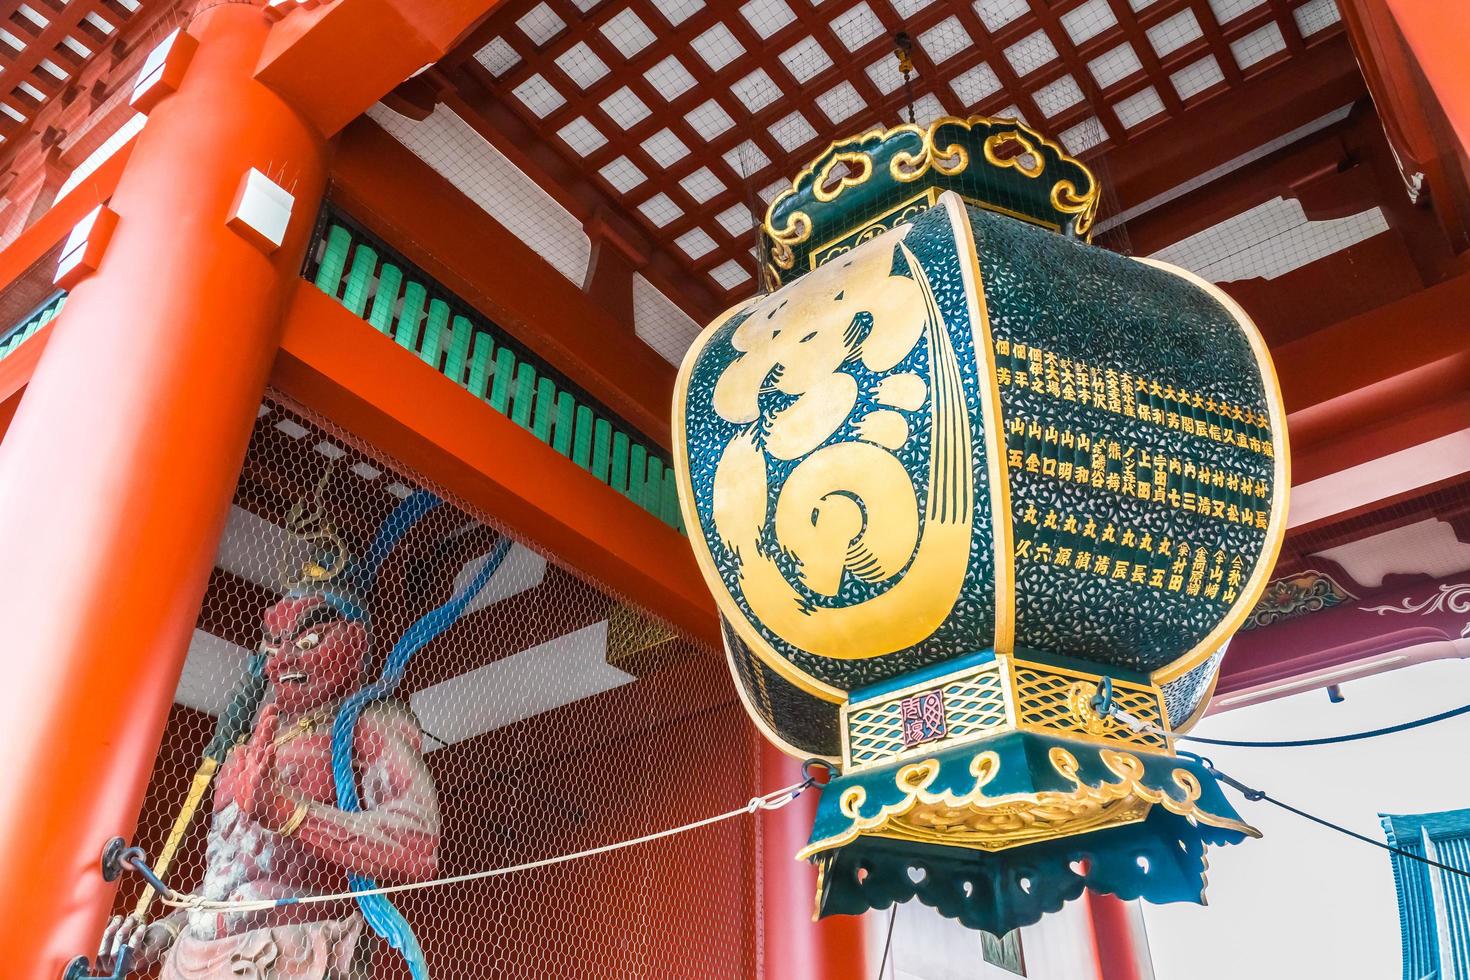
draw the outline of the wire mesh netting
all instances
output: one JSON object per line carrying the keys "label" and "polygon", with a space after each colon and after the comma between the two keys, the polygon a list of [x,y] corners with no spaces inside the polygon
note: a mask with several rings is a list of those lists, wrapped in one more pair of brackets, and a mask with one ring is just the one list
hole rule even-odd
{"label": "wire mesh netting", "polygon": [[[557,564],[337,431],[271,397],[261,409],[135,837],[174,888],[218,901],[252,902],[430,880],[532,862],[633,838],[739,807],[757,792],[758,746],[737,703],[722,658]],[[146,974],[167,977],[720,977],[753,976],[755,827],[741,818],[610,854],[483,880],[393,894],[384,902],[345,900],[250,910],[173,910],[145,896],[137,876],[125,876],[115,912],[145,916],[150,926],[132,937]]]}

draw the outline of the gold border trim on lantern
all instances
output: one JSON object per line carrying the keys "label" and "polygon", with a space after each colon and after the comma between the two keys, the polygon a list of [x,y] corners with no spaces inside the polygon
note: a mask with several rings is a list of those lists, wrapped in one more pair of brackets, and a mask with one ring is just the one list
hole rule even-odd
{"label": "gold border trim on lantern", "polygon": [[[808,251],[809,272],[846,253],[831,251],[834,247],[849,239],[856,239],[848,250],[862,244],[862,236],[876,229],[886,232],[894,229],[907,222],[897,220],[889,226],[881,223],[895,213],[921,206],[920,212],[936,206],[939,198],[945,193],[956,193],[964,203],[995,213],[1007,216],[1055,232],[1060,232],[1062,226],[1055,222],[1046,221],[991,203],[967,197],[954,191],[945,191],[935,187],[930,187],[870,220],[867,224],[845,231]],[[779,275],[773,268],[770,274]]]}
{"label": "gold border trim on lantern", "polygon": [[[1045,158],[1025,137],[1015,132],[995,133],[987,137],[983,145],[983,151],[986,161],[996,167],[1014,169],[1025,177],[1034,179],[1040,177],[1045,169]],[[1000,157],[996,152],[996,148],[1012,141],[1018,142],[1024,148],[1022,152],[1010,157]],[[1021,163],[1023,156],[1031,155],[1036,161],[1034,168]]]}
{"label": "gold border trim on lantern", "polygon": [[[842,253],[831,254],[830,249],[849,239],[857,239],[870,230],[881,227],[884,232],[892,230],[903,223],[898,221],[892,225],[883,225],[883,221],[895,214],[922,204],[925,211],[936,205],[940,193],[937,188],[928,188],[869,220],[869,222],[857,228],[846,231],[811,249],[808,253],[809,271],[814,270]],[[848,250],[850,250],[863,242],[855,240]],[[819,262],[819,256],[826,256]]]}
{"label": "gold border trim on lantern", "polygon": [[[800,759],[814,758],[835,766],[843,766],[845,757],[844,743],[844,756],[826,755],[801,749],[781,736],[752,703],[749,693],[744,684],[740,682],[734,660],[734,653],[722,636],[722,645],[738,698],[749,719],[763,736],[779,750],[789,756]],[[845,710],[848,703],[844,699],[839,710]],[[841,735],[845,743],[846,733],[843,725]]]}
{"label": "gold border trim on lantern", "polygon": [[1049,199],[1052,206],[1063,213],[1077,215],[1076,226],[1078,235],[1085,240],[1090,240],[1091,227],[1095,218],[1098,199],[1095,182],[1092,192],[1079,196],[1075,185],[1070,179],[1061,179],[1051,188]]}
{"label": "gold border trim on lantern", "polygon": [[1266,344],[1254,322],[1237,302],[1217,286],[1186,270],[1154,259],[1135,256],[1135,261],[1180,278],[1204,291],[1219,303],[1241,328],[1251,346],[1255,361],[1262,372],[1263,388],[1272,435],[1273,463],[1273,501],[1264,544],[1251,575],[1230,610],[1198,644],[1182,657],[1152,672],[1151,681],[1159,686],[1178,678],[1207,660],[1238,630],[1258,601],[1275,566],[1284,538],[1290,491],[1289,443],[1279,381]]}
{"label": "gold border trim on lantern", "polygon": [[[1142,781],[1146,771],[1141,759],[1131,753],[1104,749],[1098,755],[1110,773],[1121,779],[1094,787],[1082,782],[1076,757],[1064,748],[1052,747],[1047,758],[1056,772],[1076,785],[1076,790],[1009,794],[988,799],[982,791],[999,774],[1000,758],[993,750],[975,755],[969,767],[977,782],[970,791],[958,797],[947,790],[932,794],[926,789],[939,775],[940,760],[933,758],[900,767],[894,775],[895,784],[906,795],[868,818],[859,815],[867,791],[860,786],[847,787],[839,801],[840,811],[854,822],[842,833],[808,844],[795,855],[798,861],[843,846],[865,835],[919,843],[954,843],[955,836],[920,830],[901,823],[901,819],[919,806],[942,808],[947,812],[1015,811],[1019,803],[1039,808],[1074,808],[1075,824],[1049,822],[1044,837],[1028,827],[1023,832],[999,833],[991,847],[968,841],[964,846],[994,852],[1046,839],[1077,835],[1106,827],[1142,822],[1153,805],[1161,805],[1169,812],[1204,824],[1259,838],[1261,833],[1247,823],[1209,813],[1196,804],[1203,788],[1192,772],[1180,766],[1170,775],[1186,797],[1181,802],[1164,790],[1146,786]],[[1104,820],[1117,814],[1116,804],[1132,799],[1149,804],[1135,814],[1128,811],[1125,819]]]}
{"label": "gold border trim on lantern", "polygon": [[[984,383],[980,392],[982,418],[981,422],[986,450],[987,475],[990,486],[995,601],[994,648],[998,656],[1010,655],[1014,649],[1016,606],[1014,530],[1010,499],[1010,478],[1005,449],[1001,444],[1004,420],[988,307],[973,224],[959,194],[948,191],[939,197],[949,210],[952,226],[957,229],[956,244],[961,251],[961,275],[967,282],[975,357]],[[967,247],[970,261],[965,262],[963,251]]]}
{"label": "gold border trim on lantern", "polygon": [[[867,154],[859,152],[839,152],[832,157],[815,176],[812,188],[813,196],[822,203],[827,203],[837,198],[847,187],[861,185],[871,177],[873,170],[872,158]],[[862,171],[860,176],[852,177],[845,175],[839,178],[838,185],[835,189],[828,191],[823,189],[831,175],[831,171],[839,164],[859,163]]]}
{"label": "gold border trim on lantern", "polygon": [[[772,243],[772,257],[778,270],[792,270],[796,264],[792,248],[809,240],[813,229],[812,219],[805,211],[794,211],[780,230],[772,224],[777,204],[798,193],[798,187],[808,176],[816,180],[818,162],[835,151],[848,160],[862,156],[868,161],[860,178],[844,178],[828,198],[818,193],[814,182],[812,196],[822,203],[834,202],[848,187],[859,186],[871,179],[873,168],[870,153],[861,146],[871,140],[881,143],[903,132],[912,132],[922,141],[918,154],[897,153],[889,167],[892,179],[907,184],[925,175],[931,166],[944,176],[955,176],[967,169],[972,157],[959,143],[937,150],[933,139],[939,126],[957,125],[971,131],[975,126],[1012,125],[1027,138],[1055,151],[1062,162],[1074,165],[1087,176],[1091,189],[1079,197],[1074,182],[1064,178],[1054,185],[1049,196],[1053,206],[1063,213],[1077,215],[1076,232],[1088,241],[1101,196],[1100,185],[1094,172],[1059,144],[1017,119],[976,115],[968,117],[940,116],[923,127],[909,122],[889,129],[878,127],[831,142],[792,178],[790,186],[773,198],[762,220],[760,233]],[[1028,177],[1039,176],[1046,164],[1034,176],[1015,164],[994,158],[987,139],[983,154],[989,165],[1016,170]],[[976,205],[1044,225],[1049,223],[977,200]],[[911,161],[912,171],[901,171],[900,161]],[[957,158],[954,164],[945,165],[946,158]],[[823,167],[829,172],[836,159]]]}

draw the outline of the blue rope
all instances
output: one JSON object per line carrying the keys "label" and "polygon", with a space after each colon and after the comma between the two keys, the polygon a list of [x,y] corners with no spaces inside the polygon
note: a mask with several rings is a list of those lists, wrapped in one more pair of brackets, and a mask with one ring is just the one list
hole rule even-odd
{"label": "blue rope", "polygon": [[1366,731],[1333,736],[1292,740],[1251,741],[1219,739],[1186,734],[1173,734],[1174,738],[1211,745],[1230,747],[1258,747],[1281,748],[1308,747],[1349,742],[1379,737],[1414,729],[1462,715],[1470,712],[1470,705],[1465,705],[1439,713],[1407,722]]}
{"label": "blue rope", "polygon": [[412,526],[440,505],[441,501],[432,494],[421,491],[413,494],[400,503],[379,528],[364,560],[363,566],[359,573],[362,577],[361,587],[366,594],[370,594],[382,564]]}
{"label": "blue rope", "polygon": [[[499,568],[510,549],[510,539],[502,536],[485,562],[464,589],[414,623],[396,643],[386,659],[382,676],[347,699],[340,708],[332,726],[332,752],[333,772],[339,809],[349,812],[361,812],[361,800],[352,764],[355,727],[368,703],[390,696],[399,684],[411,657],[455,622]],[[405,918],[385,895],[368,895],[355,898],[367,922],[390,946],[402,952],[414,980],[428,980],[428,968],[421,946]],[[370,586],[384,560],[411,526],[442,503],[431,494],[419,492],[404,501],[387,520],[372,544],[365,567],[366,584]],[[378,886],[371,877],[349,873],[348,882],[352,891],[372,890]]]}

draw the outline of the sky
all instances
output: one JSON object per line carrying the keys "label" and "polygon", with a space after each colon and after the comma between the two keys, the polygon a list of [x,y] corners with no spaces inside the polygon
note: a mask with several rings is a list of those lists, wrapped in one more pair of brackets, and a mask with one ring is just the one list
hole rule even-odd
{"label": "sky", "polygon": [[[1209,851],[1208,905],[1143,906],[1157,980],[1223,980],[1321,977],[1336,980],[1399,980],[1402,974],[1397,908],[1389,853],[1312,824],[1265,802],[1252,803],[1225,789],[1244,819],[1265,833],[1264,839]],[[1212,758],[1219,769],[1280,799],[1377,840],[1383,840],[1378,813],[1421,813],[1470,807],[1470,718],[1469,714],[1404,733],[1343,745],[1288,749],[1226,748],[1179,745]],[[1265,740],[1309,738],[1387,726],[1470,703],[1470,661],[1434,661],[1343,684],[1344,703],[1332,704],[1323,689],[1206,717],[1193,733],[1212,737]]]}

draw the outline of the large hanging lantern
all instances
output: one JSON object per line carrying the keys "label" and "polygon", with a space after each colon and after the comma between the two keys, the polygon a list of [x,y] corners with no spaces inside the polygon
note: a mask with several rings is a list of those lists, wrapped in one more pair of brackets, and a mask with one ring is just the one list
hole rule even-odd
{"label": "large hanging lantern", "polygon": [[[823,792],[806,857],[819,865],[818,914],[857,913],[915,897],[970,926],[1002,934],[1076,898],[1084,888],[1158,902],[1203,899],[1204,847],[1254,837],[1201,765],[1175,754],[1170,732],[1192,725],[1211,693],[1224,646],[1263,588],[1283,535],[1288,481],[1284,418],[1266,347],[1249,319],[1222,291],[1182,270],[1087,245],[1099,189],[1089,171],[1052,142],[1012,120],[948,118],[835,142],[772,202],[764,227],[772,288],[725,313],[694,342],[677,379],[674,426],[681,504],[693,547],[722,614],[729,662],[748,711],[765,736],[793,755],[829,759],[838,772]],[[1111,703],[1155,728],[1135,731],[1108,713]]]}

